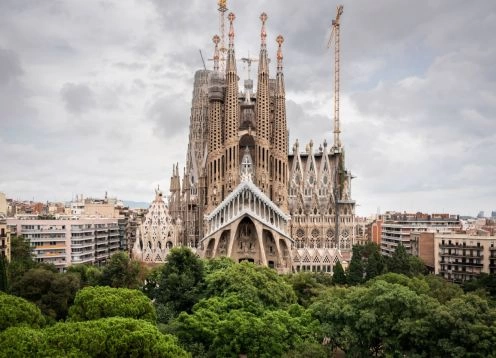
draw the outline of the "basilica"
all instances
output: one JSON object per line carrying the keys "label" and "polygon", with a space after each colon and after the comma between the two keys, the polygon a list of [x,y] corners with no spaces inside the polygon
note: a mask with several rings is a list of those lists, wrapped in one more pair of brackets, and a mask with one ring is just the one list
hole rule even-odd
{"label": "basilica", "polygon": [[[179,165],[174,165],[170,186],[168,209],[177,244],[196,248],[197,253],[204,258],[227,256],[238,262],[244,260],[271,267],[282,273],[300,271],[331,272],[337,260],[346,265],[352,246],[360,233],[355,220],[355,203],[351,197],[351,173],[346,169],[343,147],[335,130],[334,143],[300,145],[298,141],[289,148],[283,63],[283,39],[281,35],[274,38],[278,45],[275,77],[269,73],[269,55],[267,50],[266,13],[261,14],[260,48],[255,90],[251,78],[246,79],[241,89],[236,65],[234,13],[228,15],[229,25],[228,44],[224,66],[219,66],[219,36],[213,37],[214,57],[213,70],[200,70],[195,73],[191,111],[189,141],[184,172],[180,174]],[[145,256],[147,247],[145,243],[139,250]]]}

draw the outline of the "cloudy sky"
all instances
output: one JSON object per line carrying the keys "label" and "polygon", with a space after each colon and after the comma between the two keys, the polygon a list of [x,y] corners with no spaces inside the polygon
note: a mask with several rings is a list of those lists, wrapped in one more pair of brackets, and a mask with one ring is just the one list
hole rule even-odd
{"label": "cloudy sky", "polygon": [[[157,183],[168,189],[173,162],[185,163],[194,70],[202,67],[199,48],[207,59],[212,57],[212,35],[219,32],[216,0],[0,0],[0,190],[12,198],[43,200],[70,200],[75,193],[101,197],[106,192],[125,200],[150,201]],[[346,150],[347,166],[354,173],[353,192],[359,216],[387,210],[443,212],[475,215],[479,210],[496,211],[496,4],[493,0],[470,2],[459,0],[412,1],[408,0],[356,0],[344,3],[342,23],[342,139]],[[259,55],[259,13],[267,11],[269,51],[275,59],[275,37],[280,33],[285,37],[284,52],[288,118],[292,144],[298,136],[300,143],[332,141],[332,54],[326,47],[330,23],[335,14],[336,2],[327,0],[298,1],[294,0],[228,0],[228,8],[238,16],[235,23],[237,57]],[[240,62],[237,69],[244,78],[246,70]]]}

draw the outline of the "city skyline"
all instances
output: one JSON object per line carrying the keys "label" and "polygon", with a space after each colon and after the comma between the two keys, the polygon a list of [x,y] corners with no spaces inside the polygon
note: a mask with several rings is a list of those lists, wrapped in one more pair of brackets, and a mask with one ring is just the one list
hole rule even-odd
{"label": "city skyline", "polygon": [[[212,1],[193,1],[187,8],[181,1],[122,1],[91,1],[75,4],[62,1],[44,5],[34,1],[5,1],[0,7],[0,155],[5,170],[0,171],[0,190],[14,198],[45,200],[69,200],[74,193],[101,197],[105,191],[121,199],[150,202],[157,183],[166,191],[174,162],[184,167],[194,71],[203,67],[198,49],[202,50],[208,68],[212,67],[212,36],[218,32],[216,4]],[[358,205],[357,215],[367,215],[382,210],[445,212],[476,215],[481,209],[488,213],[495,209],[496,188],[491,180],[496,174],[494,155],[496,151],[496,76],[493,68],[496,52],[491,44],[491,34],[496,31],[496,6],[487,1],[468,8],[463,1],[439,1],[423,7],[406,1],[373,3],[361,1],[344,5],[342,24],[342,78],[341,109],[342,139],[346,152],[348,167],[357,178],[353,183],[353,196]],[[269,57],[275,58],[275,38],[280,32],[285,38],[284,53],[288,124],[291,147],[297,137],[303,147],[312,139],[317,146],[325,140],[332,143],[332,52],[326,48],[331,20],[335,15],[336,2],[316,1],[312,8],[296,1],[245,2],[230,0],[227,7],[237,15],[236,52],[238,58],[257,55],[258,15],[266,10]],[[238,72],[247,75],[243,63],[238,62]],[[275,64],[272,60],[271,77],[275,74]]]}

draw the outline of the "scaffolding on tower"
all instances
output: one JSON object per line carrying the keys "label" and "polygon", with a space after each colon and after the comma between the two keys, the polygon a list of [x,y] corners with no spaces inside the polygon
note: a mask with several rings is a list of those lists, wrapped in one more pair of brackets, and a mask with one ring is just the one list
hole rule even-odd
{"label": "scaffolding on tower", "polygon": [[219,59],[220,68],[220,72],[224,73],[225,71],[226,55],[227,49],[225,46],[225,14],[228,10],[227,5],[227,0],[218,0],[219,23],[220,33]]}

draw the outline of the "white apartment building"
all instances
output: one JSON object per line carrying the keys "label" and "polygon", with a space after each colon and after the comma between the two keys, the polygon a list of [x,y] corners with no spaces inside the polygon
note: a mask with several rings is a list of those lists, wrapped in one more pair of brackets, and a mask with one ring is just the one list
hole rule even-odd
{"label": "white apartment building", "polygon": [[15,218],[8,218],[7,223],[13,234],[23,237],[29,241],[36,261],[46,263],[53,264],[61,271],[65,270],[69,265],[82,263],[95,264],[104,263],[114,252],[118,251],[120,247],[118,218],[79,218],[71,216],[60,216],[54,220],[41,220],[35,215],[20,215]]}

